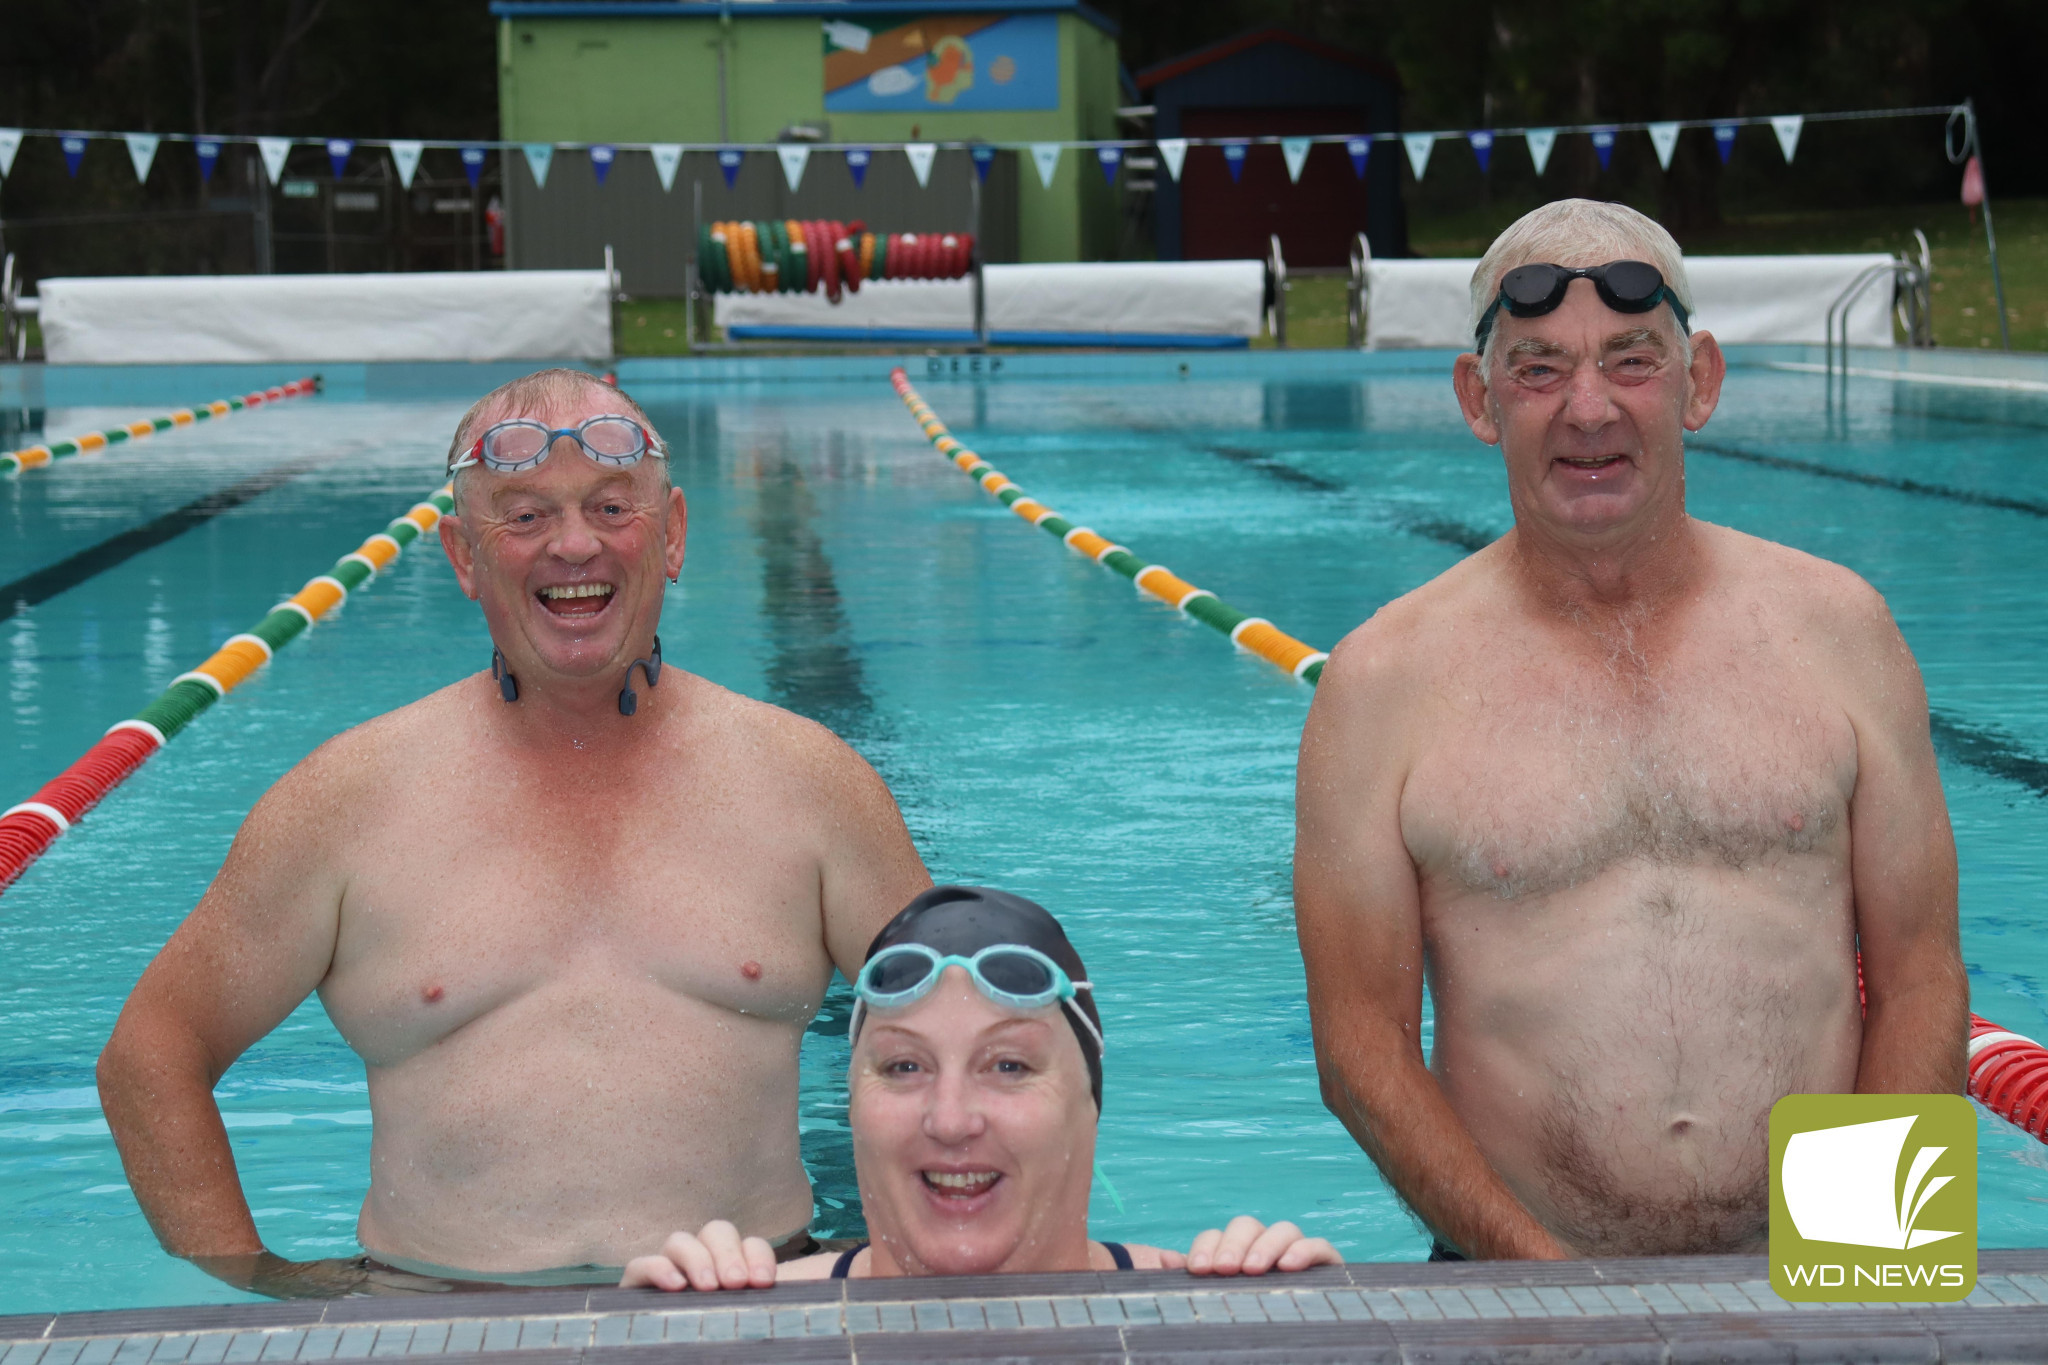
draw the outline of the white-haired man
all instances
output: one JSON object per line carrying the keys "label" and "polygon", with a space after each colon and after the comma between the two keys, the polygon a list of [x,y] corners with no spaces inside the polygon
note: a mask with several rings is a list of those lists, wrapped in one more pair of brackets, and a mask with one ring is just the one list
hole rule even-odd
{"label": "white-haired man", "polygon": [[[1955,856],[1917,667],[1877,592],[1845,568],[1686,515],[1683,432],[1704,426],[1719,400],[1725,360],[1709,334],[1687,335],[1691,300],[1678,247],[1656,223],[1622,206],[1572,200],[1545,205],[1502,233],[1474,272],[1475,353],[1458,357],[1454,387],[1470,430],[1502,451],[1516,526],[1500,540],[1374,615],[1332,653],[1304,734],[1299,772],[1295,899],[1325,1099],[1437,1238],[1437,1259],[1761,1251],[1768,1236],[1767,1121],[1774,1101],[1794,1092],[1957,1092],[1963,1086],[1967,991],[1958,951]],[[1425,978],[1434,1003],[1434,1055],[1426,1064],[1418,1041]],[[1858,946],[1868,1011],[1858,1012]]]}
{"label": "white-haired man", "polygon": [[[415,1276],[536,1283],[615,1282],[625,1261],[676,1228],[721,1217],[801,1253],[813,1204],[797,1128],[799,1046],[836,964],[853,977],[876,930],[930,883],[887,788],[865,762],[821,727],[662,663],[657,631],[665,586],[684,563],[685,506],[650,420],[621,392],[585,373],[554,369],[511,382],[483,398],[460,423],[450,455],[457,506],[440,535],[462,589],[480,604],[496,648],[492,667],[331,740],[280,780],[249,815],[212,887],[137,984],[99,1064],[102,1101],[137,1198],[165,1246],[229,1280],[275,1294],[334,1292]],[[314,991],[366,1067],[373,1124],[370,1182],[357,1230],[371,1261],[290,1265],[263,1251],[211,1090],[227,1067]]]}

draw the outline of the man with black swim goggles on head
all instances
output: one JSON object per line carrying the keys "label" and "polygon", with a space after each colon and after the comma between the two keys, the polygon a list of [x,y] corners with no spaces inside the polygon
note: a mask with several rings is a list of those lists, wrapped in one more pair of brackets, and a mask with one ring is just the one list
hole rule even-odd
{"label": "man with black swim goggles on head", "polygon": [[1267,1226],[1248,1216],[1198,1235],[1188,1253],[1088,1239],[1087,1214],[1102,1093],[1103,1034],[1094,985],[1056,919],[1029,900],[999,891],[942,885],[917,898],[878,935],[855,982],[847,1111],[870,1244],[777,1265],[770,1246],[722,1222],[670,1237],[660,1253],[631,1261],[621,1284],[670,1290],[763,1287],[784,1280],[1130,1269],[1185,1269],[1194,1274],[1233,1275],[1298,1270],[1339,1260],[1327,1240],[1306,1238],[1291,1222]]}
{"label": "man with black swim goggles on head", "polygon": [[[275,1294],[335,1293],[418,1274],[446,1282],[615,1283],[627,1258],[675,1228],[723,1218],[795,1255],[807,1250],[812,1198],[798,1140],[798,1052],[835,968],[855,973],[877,928],[929,882],[885,785],[857,755],[822,727],[661,662],[656,642],[667,585],[683,568],[686,509],[653,422],[625,393],[587,373],[549,369],[494,390],[462,418],[446,459],[457,501],[440,534],[459,587],[482,606],[495,666],[335,738],[284,778],[251,814],[220,878],[138,986],[101,1064],[106,1110],[140,1200],[166,1246],[234,1282]],[[371,1172],[357,1234],[369,1258],[294,1266],[262,1252],[211,1097],[222,1068],[317,989],[340,1033],[365,1060],[373,1124]]]}

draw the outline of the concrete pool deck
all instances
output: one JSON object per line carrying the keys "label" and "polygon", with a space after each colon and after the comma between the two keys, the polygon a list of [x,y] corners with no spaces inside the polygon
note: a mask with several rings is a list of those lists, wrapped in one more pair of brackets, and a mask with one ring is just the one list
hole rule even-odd
{"label": "concrete pool deck", "polygon": [[1787,1305],[1769,1289],[1763,1257],[1698,1257],[1556,1263],[1424,1264],[1362,1263],[1258,1280],[1197,1280],[1177,1272],[818,1282],[706,1297],[608,1289],[556,1289],[0,1317],[0,1365],[199,1365],[434,1356],[442,1365],[490,1360],[498,1365],[580,1365],[587,1362],[918,1362],[945,1360],[1103,1361],[1473,1362],[1929,1362],[2048,1361],[2048,1249],[1981,1252],[1978,1286],[1967,1301],[1948,1305]]}

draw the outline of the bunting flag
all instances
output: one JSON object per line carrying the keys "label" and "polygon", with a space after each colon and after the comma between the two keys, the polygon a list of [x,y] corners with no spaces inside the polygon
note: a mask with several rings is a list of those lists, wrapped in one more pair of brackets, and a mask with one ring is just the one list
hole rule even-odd
{"label": "bunting flag", "polygon": [[1372,139],[1365,137],[1355,137],[1347,140],[1346,150],[1354,170],[1355,178],[1362,179],[1366,172],[1372,145]]}
{"label": "bunting flag", "polygon": [[392,141],[389,146],[389,151],[402,186],[409,190],[423,155],[424,145],[421,141]]}
{"label": "bunting flag", "polygon": [[1234,184],[1240,182],[1244,166],[1248,156],[1248,144],[1241,142],[1232,142],[1222,145],[1222,152]]}
{"label": "bunting flag", "polygon": [[75,178],[87,146],[87,138],[77,135],[65,135],[60,138],[60,145],[70,176]]}
{"label": "bunting flag", "polygon": [[1033,143],[1031,147],[1031,154],[1043,188],[1050,190],[1063,148],[1060,143]]}
{"label": "bunting flag", "polygon": [[551,165],[554,149],[553,144],[543,143],[527,143],[522,146],[523,155],[538,188],[544,188]]}
{"label": "bunting flag", "polygon": [[1737,132],[1737,125],[1730,123],[1718,123],[1713,126],[1713,136],[1721,162],[1725,166],[1729,163]]}
{"label": "bunting flag", "polygon": [[1495,133],[1485,130],[1468,131],[1467,138],[1483,175],[1489,171],[1490,158],[1495,142]]}
{"label": "bunting flag", "polygon": [[157,135],[144,133],[124,134],[124,139],[138,182],[146,182],[161,140]]}
{"label": "bunting flag", "polygon": [[1102,147],[1097,149],[1097,159],[1107,185],[1113,188],[1122,159],[1122,149],[1114,147]]}
{"label": "bunting flag", "polygon": [[258,150],[270,184],[275,186],[280,179],[292,146],[291,140],[287,138],[257,138]]}
{"label": "bunting flag", "polygon": [[776,149],[788,188],[793,193],[798,190],[812,149],[807,144],[779,144]]}
{"label": "bunting flag", "polygon": [[727,148],[718,152],[718,163],[728,190],[733,188],[742,163],[744,154],[740,150]]}
{"label": "bunting flag", "polygon": [[1290,137],[1281,139],[1281,148],[1290,182],[1298,183],[1307,156],[1312,145],[1311,139],[1304,137]]}
{"label": "bunting flag", "polygon": [[479,146],[465,146],[460,151],[460,158],[467,180],[473,190],[477,188],[486,158],[486,150]]}
{"label": "bunting flag", "polygon": [[1555,144],[1557,133],[1555,128],[1533,128],[1525,130],[1525,137],[1535,173],[1540,177],[1545,171]]}
{"label": "bunting flag", "polygon": [[1591,137],[1601,171],[1606,171],[1609,167],[1616,140],[1616,134],[1614,128],[1596,128],[1591,131]]}
{"label": "bunting flag", "polygon": [[355,145],[352,139],[332,138],[326,141],[325,148],[330,160],[333,178],[340,179],[344,176],[347,164]]}
{"label": "bunting flag", "polygon": [[201,139],[194,145],[203,184],[209,182],[221,155],[222,145],[218,140]]}
{"label": "bunting flag", "polygon": [[0,129],[0,179],[10,175],[12,166],[23,136],[22,129]]}
{"label": "bunting flag", "polygon": [[1183,138],[1159,139],[1155,145],[1172,181],[1178,182],[1187,151],[1188,141]]}
{"label": "bunting flag", "polygon": [[976,144],[969,150],[978,181],[985,183],[996,154],[995,148],[984,144]]}
{"label": "bunting flag", "polygon": [[1803,115],[1772,116],[1770,122],[1788,166],[1792,163],[1803,126]]}
{"label": "bunting flag", "polygon": [[1680,125],[1676,122],[1660,122],[1647,125],[1647,130],[1661,168],[1668,171],[1670,167],[1680,131]]}
{"label": "bunting flag", "polygon": [[616,158],[616,148],[609,144],[594,144],[589,147],[589,156],[597,182],[600,186],[604,184]]}
{"label": "bunting flag", "polygon": [[850,148],[845,154],[846,163],[857,190],[863,188],[865,176],[872,158],[872,152],[865,148]]}
{"label": "bunting flag", "polygon": [[1403,134],[1402,139],[1414,177],[1418,182],[1422,179],[1432,151],[1435,138],[1433,133]]}
{"label": "bunting flag", "polygon": [[929,143],[911,143],[904,146],[903,151],[909,161],[920,188],[927,186],[936,151],[936,145]]}
{"label": "bunting flag", "polygon": [[681,144],[652,144],[649,149],[657,171],[657,175],[664,192],[671,191],[683,152]]}

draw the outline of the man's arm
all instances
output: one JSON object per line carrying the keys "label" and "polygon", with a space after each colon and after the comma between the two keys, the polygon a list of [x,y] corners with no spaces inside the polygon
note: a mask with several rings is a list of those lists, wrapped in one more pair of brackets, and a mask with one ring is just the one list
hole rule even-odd
{"label": "man's arm", "polygon": [[213,1097],[212,1088],[242,1051],[269,1032],[323,980],[333,955],[341,885],[327,862],[322,816],[336,807],[319,799],[318,757],[283,778],[249,814],[211,888],[140,978],[97,1065],[101,1102],[137,1200],[166,1251],[200,1261],[258,1256],[264,1251],[243,1194],[225,1128]]}
{"label": "man's arm", "polygon": [[893,796],[878,774],[847,746],[833,738],[828,763],[821,764],[819,788],[824,795],[827,827],[821,870],[821,899],[827,948],[836,965],[849,982],[857,977],[872,939],[910,900],[934,884],[912,841]]}
{"label": "man's arm", "polygon": [[1929,730],[1929,715],[1922,678],[1909,649],[1875,591],[1858,584],[1863,629],[1843,632],[1845,644],[1864,646],[1843,662],[1857,694],[1850,713],[1857,740],[1857,778],[1850,806],[1851,875],[1867,1005],[1856,1087],[1858,1093],[1962,1093],[1966,1083],[1968,984],[1959,947],[1957,863],[1953,837]]}
{"label": "man's arm", "polygon": [[1448,1103],[1421,1053],[1420,1032],[1424,974],[1420,893],[1399,820],[1406,764],[1402,748],[1402,688],[1377,650],[1370,623],[1336,650],[1322,676],[1300,747],[1294,894],[1315,1047],[1325,1101],[1412,1209],[1440,1236],[1474,1259],[1559,1259],[1567,1254],[1501,1181]]}

